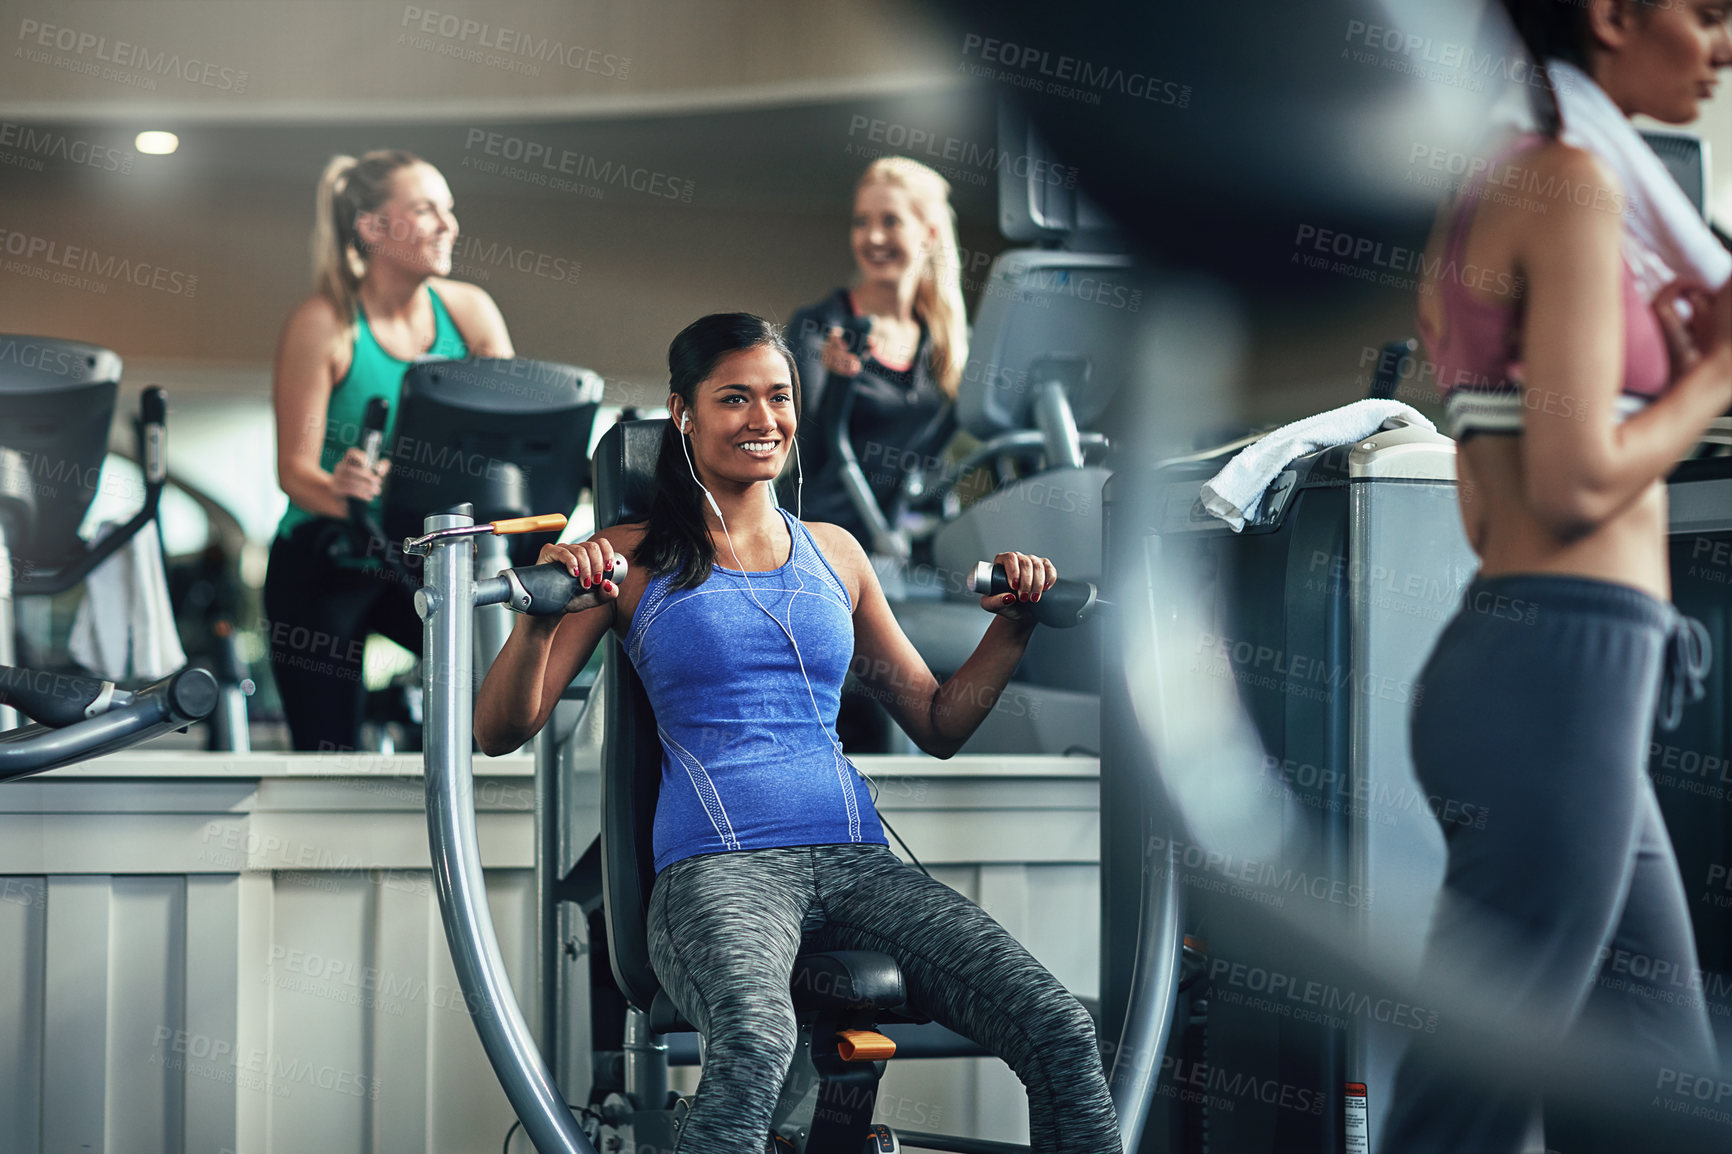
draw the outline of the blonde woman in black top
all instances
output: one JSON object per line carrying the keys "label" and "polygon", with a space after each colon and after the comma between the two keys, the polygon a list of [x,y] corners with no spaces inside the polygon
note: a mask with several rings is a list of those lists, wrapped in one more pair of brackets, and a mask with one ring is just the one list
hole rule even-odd
{"label": "blonde woman in black top", "polygon": [[[855,283],[794,314],[784,332],[797,361],[806,400],[800,438],[804,517],[841,524],[873,550],[872,530],[849,497],[841,478],[847,454],[855,458],[885,520],[893,524],[906,464],[939,453],[955,431],[953,404],[969,348],[955,226],[947,181],[929,167],[901,156],[872,161],[857,183],[851,229],[851,246],[857,270]],[[848,435],[838,457],[823,434],[844,420]],[[857,335],[869,321],[864,342]]]}

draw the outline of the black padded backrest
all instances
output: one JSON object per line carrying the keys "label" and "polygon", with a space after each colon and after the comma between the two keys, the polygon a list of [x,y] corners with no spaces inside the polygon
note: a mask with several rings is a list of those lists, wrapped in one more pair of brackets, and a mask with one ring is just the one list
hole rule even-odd
{"label": "black padded backrest", "polygon": [[[659,788],[662,748],[645,692],[617,637],[609,633],[602,678],[605,707],[601,781],[601,858],[605,917],[612,969],[617,983],[632,1004],[647,1012],[659,987],[647,953],[646,914],[654,878],[652,828]],[[619,422],[602,437],[593,456],[596,525],[603,526],[646,519],[654,487],[654,473],[666,419]]]}

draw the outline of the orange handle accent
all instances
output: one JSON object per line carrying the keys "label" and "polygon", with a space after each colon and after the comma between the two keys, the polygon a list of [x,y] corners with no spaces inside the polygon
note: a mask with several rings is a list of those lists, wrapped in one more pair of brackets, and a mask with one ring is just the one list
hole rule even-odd
{"label": "orange handle accent", "polygon": [[839,1055],[844,1061],[885,1060],[891,1058],[897,1049],[892,1039],[875,1031],[865,1030],[839,1030],[837,1034]]}
{"label": "orange handle accent", "polygon": [[492,525],[493,535],[498,535],[563,530],[567,523],[567,516],[560,514],[547,514],[534,516],[496,521]]}

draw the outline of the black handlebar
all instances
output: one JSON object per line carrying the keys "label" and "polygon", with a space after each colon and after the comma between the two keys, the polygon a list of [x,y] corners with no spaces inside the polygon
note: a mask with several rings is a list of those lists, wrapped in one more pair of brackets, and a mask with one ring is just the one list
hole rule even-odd
{"label": "black handlebar", "polygon": [[[363,419],[361,437],[356,447],[362,450],[367,468],[371,470],[377,465],[383,441],[383,434],[389,411],[389,405],[383,398],[375,397],[368,400]],[[382,548],[386,541],[385,534],[371,515],[368,502],[352,496],[346,499],[350,523],[367,537],[369,550],[383,556],[389,551]]]}
{"label": "black handlebar", "polygon": [[368,400],[363,419],[363,435],[360,447],[365,455],[370,468],[376,465],[379,458],[389,411],[389,404],[382,397],[375,397]]}
{"label": "black handlebar", "polygon": [[[1080,625],[1108,603],[1099,599],[1097,587],[1092,583],[1075,579],[1059,578],[1051,589],[1046,590],[1038,601],[1025,606],[1037,622],[1055,628],[1070,628]],[[1002,596],[1012,591],[1003,567],[986,562],[980,562],[969,586],[978,594]]]}
{"label": "black handlebar", "polygon": [[112,682],[81,676],[47,672],[18,667],[0,666],[0,705],[9,705],[33,720],[49,727],[60,728],[90,716],[89,710],[107,694],[112,696],[115,690]]}
{"label": "black handlebar", "polygon": [[[506,570],[501,574],[510,589],[505,603],[511,610],[533,616],[556,616],[593,607],[602,601],[599,590],[594,587],[585,590],[565,566],[552,562]],[[618,583],[623,580],[627,568],[624,559],[616,556],[606,578]]]}
{"label": "black handlebar", "polygon": [[121,750],[208,717],[215,709],[219,695],[214,677],[202,668],[187,668],[132,693],[116,690],[112,683],[0,665],[0,698],[42,723],[0,733],[0,782],[26,776]]}

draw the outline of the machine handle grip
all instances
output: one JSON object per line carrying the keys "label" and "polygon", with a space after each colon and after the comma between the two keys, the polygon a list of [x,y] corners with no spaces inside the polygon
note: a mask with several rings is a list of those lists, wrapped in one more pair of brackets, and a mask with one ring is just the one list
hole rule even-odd
{"label": "machine handle grip", "polygon": [[[511,589],[505,603],[511,610],[533,616],[557,616],[590,608],[602,603],[603,597],[598,587],[584,588],[565,566],[556,562],[505,570],[500,574]],[[627,568],[625,559],[616,555],[606,578],[617,584],[623,581]]]}
{"label": "machine handle grip", "polygon": [[494,535],[558,531],[566,528],[567,518],[562,514],[544,514],[496,521],[492,523],[492,531]]}
{"label": "machine handle grip", "polygon": [[164,390],[158,386],[152,385],[145,388],[141,393],[140,402],[141,421],[145,424],[163,424],[166,420],[166,398]]}
{"label": "machine handle grip", "polygon": [[[1039,623],[1056,628],[1069,628],[1077,626],[1089,619],[1099,605],[1098,590],[1094,583],[1073,579],[1059,578],[1051,589],[1046,590],[1039,601],[1024,606]],[[970,581],[970,589],[978,595],[1003,595],[1013,592],[1003,566],[984,561],[978,563]]]}
{"label": "machine handle grip", "polygon": [[382,397],[374,397],[369,400],[363,416],[361,441],[358,447],[363,450],[368,468],[372,468],[377,465],[383,441],[383,432],[388,419],[389,405]]}
{"label": "machine handle grip", "polygon": [[115,693],[115,684],[99,679],[0,665],[0,704],[10,705],[40,724],[52,728],[60,728],[100,712]]}
{"label": "machine handle grip", "polygon": [[[383,431],[389,414],[389,405],[383,398],[375,397],[369,400],[364,411],[360,440],[356,446],[364,454],[366,467],[371,470],[377,466],[383,441]],[[374,550],[385,551],[380,548],[384,541],[384,534],[372,517],[369,502],[350,495],[346,500],[350,524],[366,536],[370,555]]]}

